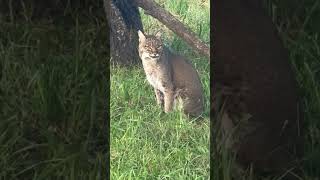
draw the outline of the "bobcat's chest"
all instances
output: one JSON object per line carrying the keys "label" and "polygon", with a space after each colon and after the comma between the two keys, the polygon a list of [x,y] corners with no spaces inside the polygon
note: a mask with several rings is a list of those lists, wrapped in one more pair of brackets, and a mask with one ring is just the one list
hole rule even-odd
{"label": "bobcat's chest", "polygon": [[163,78],[159,73],[153,72],[146,72],[147,79],[150,84],[155,88],[160,90],[160,91],[164,92],[165,86],[165,82],[164,84]]}

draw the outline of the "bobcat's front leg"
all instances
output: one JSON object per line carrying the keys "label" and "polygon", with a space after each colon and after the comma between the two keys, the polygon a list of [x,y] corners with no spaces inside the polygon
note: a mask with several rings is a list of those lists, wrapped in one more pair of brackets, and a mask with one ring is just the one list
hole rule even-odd
{"label": "bobcat's front leg", "polygon": [[164,109],[165,113],[167,113],[171,111],[172,109],[174,97],[174,93],[173,89],[166,89],[164,92]]}
{"label": "bobcat's front leg", "polygon": [[161,106],[162,107],[164,103],[163,95],[161,91],[155,88],[154,87],[154,92],[155,90],[157,104]]}

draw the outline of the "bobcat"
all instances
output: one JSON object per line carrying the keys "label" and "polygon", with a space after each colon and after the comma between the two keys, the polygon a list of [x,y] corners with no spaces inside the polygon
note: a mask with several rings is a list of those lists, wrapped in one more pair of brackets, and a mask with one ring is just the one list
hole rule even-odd
{"label": "bobcat", "polygon": [[138,50],[148,82],[153,86],[155,92],[157,104],[163,106],[166,113],[170,112],[177,100],[181,100],[184,113],[191,116],[199,116],[203,111],[203,95],[202,86],[197,72],[190,63],[180,56],[172,54],[168,48],[162,44],[160,32],[155,35],[145,35],[140,31],[138,31],[139,39],[139,46]]}

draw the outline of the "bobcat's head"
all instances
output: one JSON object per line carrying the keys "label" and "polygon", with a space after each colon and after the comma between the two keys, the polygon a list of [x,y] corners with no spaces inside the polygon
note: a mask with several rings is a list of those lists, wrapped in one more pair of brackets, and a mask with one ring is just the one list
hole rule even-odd
{"label": "bobcat's head", "polygon": [[141,59],[144,60],[152,60],[156,61],[159,60],[161,55],[162,55],[163,49],[163,45],[161,39],[161,34],[158,32],[155,36],[151,35],[147,35],[145,36],[139,29],[138,33],[139,37],[139,54]]}

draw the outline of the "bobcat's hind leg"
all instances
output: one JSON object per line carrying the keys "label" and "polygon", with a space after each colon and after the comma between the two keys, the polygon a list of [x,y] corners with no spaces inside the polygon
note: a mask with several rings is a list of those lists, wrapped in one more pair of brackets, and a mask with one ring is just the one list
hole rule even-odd
{"label": "bobcat's hind leg", "polygon": [[204,106],[202,101],[200,100],[202,99],[194,98],[184,98],[183,101],[183,105],[184,113],[189,116],[193,117],[197,117],[201,115],[202,115],[202,114],[204,110]]}

